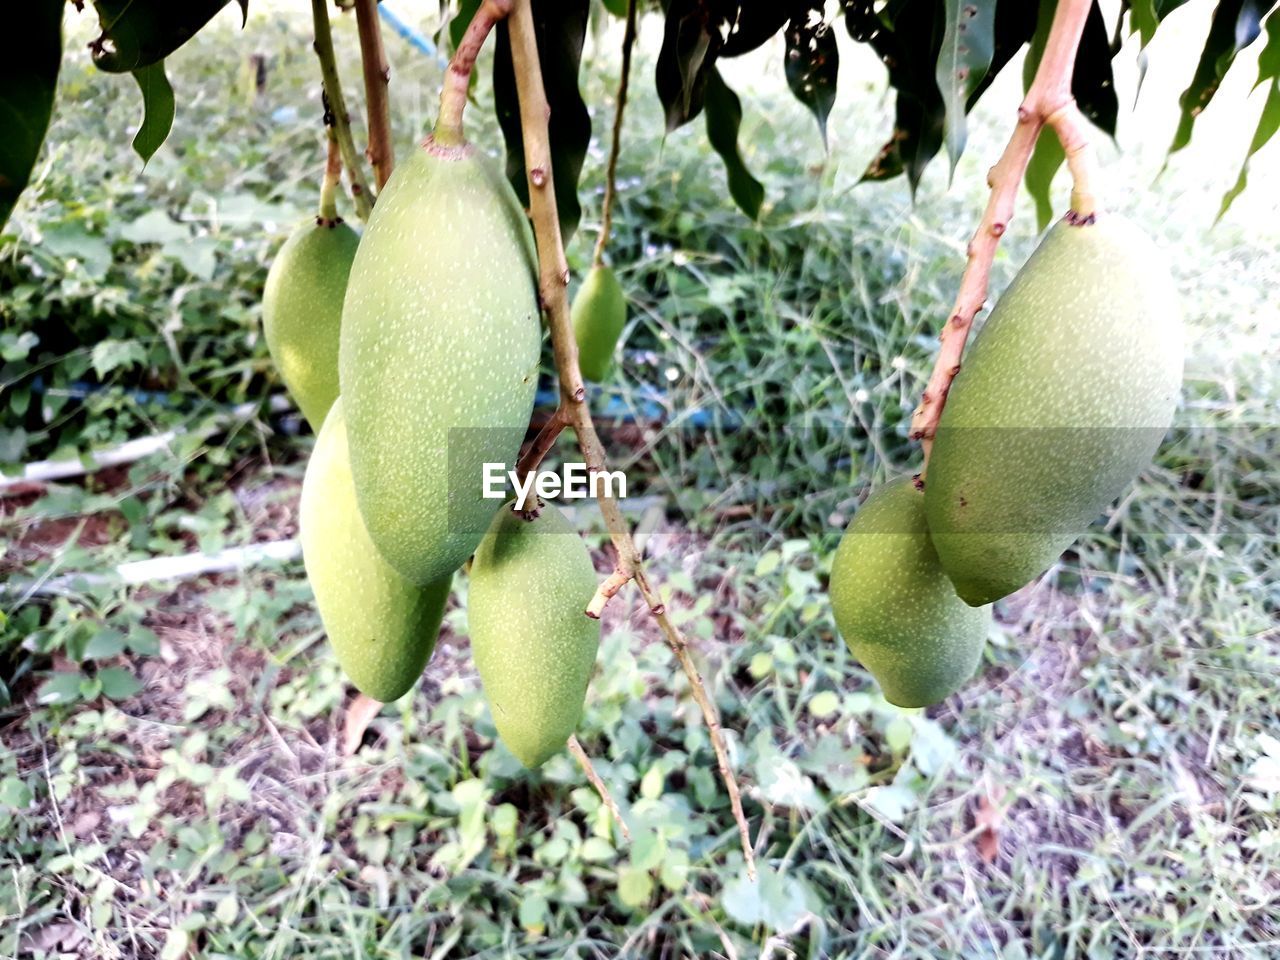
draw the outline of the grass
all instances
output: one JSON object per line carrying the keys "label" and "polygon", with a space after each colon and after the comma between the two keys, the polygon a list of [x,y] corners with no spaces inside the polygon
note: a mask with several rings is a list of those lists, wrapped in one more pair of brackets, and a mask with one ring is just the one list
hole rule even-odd
{"label": "grass", "polygon": [[[868,97],[842,101],[834,136],[851,147],[823,166],[809,117],[767,88],[748,102],[747,152],[774,205],[760,231],[727,205],[721,172],[694,129],[657,141],[658,107],[643,88],[631,113],[613,254],[633,305],[623,374],[609,388],[640,420],[610,426],[605,436],[633,482],[652,570],[697,649],[730,737],[762,866],[759,884],[748,883],[709,743],[685,686],[632,590],[613,602],[580,736],[628,817],[634,841],[623,842],[567,754],[528,776],[495,739],[467,652],[462,577],[438,652],[417,692],[382,711],[354,757],[340,756],[340,718],[350,693],[327,649],[299,563],[131,589],[75,583],[6,607],[0,674],[12,702],[0,709],[0,955],[121,958],[768,957],[998,958],[1273,956],[1280,952],[1280,757],[1277,541],[1276,226],[1242,210],[1213,232],[1162,214],[1196,175],[1178,171],[1141,195],[1138,171],[1119,160],[1109,170],[1133,212],[1170,250],[1188,306],[1191,340],[1185,405],[1156,465],[1050,574],[1003,605],[979,677],[927,714],[891,708],[834,635],[823,585],[835,541],[866,488],[914,462],[904,433],[959,271],[981,179],[962,166],[952,194],[930,180],[915,208],[900,185],[851,188],[861,142],[882,123]],[[122,135],[135,110],[128,82],[103,86],[83,64],[68,70],[42,188],[23,203],[18,241],[0,248],[5,345],[32,331],[43,339],[4,368],[5,399],[88,380],[103,387],[46,413],[27,402],[21,460],[182,425],[189,438],[143,464],[4,500],[2,569],[14,584],[155,555],[280,539],[296,532],[296,494],[310,441],[264,406],[275,383],[257,327],[261,282],[274,247],[309,207],[321,160],[311,124],[315,83],[299,20],[278,13],[251,21],[251,43],[271,50],[268,92],[255,103],[227,89],[236,64],[224,30],[173,58],[181,108],[174,139],[140,176]],[[428,116],[439,70],[392,45],[403,144]],[[585,265],[598,200],[599,154],[593,154],[574,267]],[[1033,227],[1018,220],[996,270],[1002,285],[1031,247]],[[995,109],[974,119],[971,149],[989,156],[1003,129]],[[78,675],[60,703],[38,702],[48,671]],[[254,405],[216,435],[197,431],[227,403]],[[586,507],[574,515],[606,564],[600,523]],[[152,208],[183,216],[189,236],[147,220]],[[473,109],[477,139],[496,144],[492,119]]]}

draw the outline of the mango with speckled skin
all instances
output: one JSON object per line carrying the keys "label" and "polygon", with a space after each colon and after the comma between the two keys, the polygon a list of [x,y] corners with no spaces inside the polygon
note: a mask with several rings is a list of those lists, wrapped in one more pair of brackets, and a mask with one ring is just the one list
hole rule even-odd
{"label": "mango with speckled skin", "polygon": [[611,269],[603,265],[596,265],[591,268],[573,301],[571,309],[571,319],[579,352],[579,366],[584,379],[599,382],[607,378],[613,360],[614,351],[625,326],[627,308],[625,295],[619,282]]}
{"label": "mango with speckled skin", "polygon": [[596,590],[597,577],[585,543],[558,508],[550,504],[543,506],[535,519],[527,519],[508,503],[501,508],[476,552],[470,573],[468,613],[472,653],[499,737],[526,768],[536,768],[564,747],[580,718],[599,643],[600,623],[584,613]]}
{"label": "mango with speckled skin", "polygon": [[405,580],[381,558],[369,537],[359,513],[348,461],[347,431],[342,398],[337,399],[324,422],[306,469],[300,504],[300,534],[305,566],[325,629],[343,670],[363,693],[385,703],[399,698],[416,683],[434,648],[451,582],[450,576],[424,588]]}
{"label": "mango with speckled skin", "polygon": [[312,428],[317,433],[339,392],[338,354],[341,318],[348,277],[359,243],[359,234],[343,222],[330,227],[312,219],[298,226],[278,252],[267,275],[263,300],[263,329],[269,352],[288,390]]}
{"label": "mango with speckled skin", "polygon": [[852,653],[876,678],[887,701],[903,707],[923,707],[939,702],[972,677],[980,659],[990,621],[990,607],[974,608],[960,600],[938,561],[926,525],[924,496],[907,476],[880,487],[867,498],[847,528],[833,560],[829,590],[836,627]]}
{"label": "mango with speckled skin", "polygon": [[406,578],[422,585],[446,577],[470,557],[502,501],[483,497],[484,463],[513,467],[531,414],[541,349],[541,328],[536,285],[536,255],[527,219],[506,179],[491,160],[473,146],[444,147],[429,139],[398,166],[378,199],[355,259],[344,306],[339,366],[350,441],[351,465],[360,506],[369,534],[384,558]]}
{"label": "mango with speckled skin", "polygon": [[929,460],[925,501],[929,526],[940,560],[964,601],[978,606],[1003,597],[1044,572],[1151,460],[1171,422],[1180,389],[1183,365],[1183,338],[1179,303],[1169,271],[1151,241],[1121,217],[1103,213],[1095,223],[1078,224],[1067,218],[1053,227],[1007,289],[968,352],[948,396]]}

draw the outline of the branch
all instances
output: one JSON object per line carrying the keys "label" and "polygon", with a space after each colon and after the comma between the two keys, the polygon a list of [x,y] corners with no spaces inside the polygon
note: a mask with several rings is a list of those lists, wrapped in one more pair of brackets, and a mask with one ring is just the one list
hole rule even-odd
{"label": "branch", "polygon": [[366,96],[369,142],[366,153],[373,168],[379,191],[385,185],[394,166],[394,153],[391,135],[388,90],[390,72],[383,45],[377,11],[377,0],[355,0],[355,6]]}
{"label": "branch", "polygon": [[[553,182],[548,127],[549,107],[543,85],[530,0],[515,0],[509,23],[513,69],[517,84],[532,219],[539,257],[540,293],[550,328],[560,386],[560,402],[555,416],[574,429],[585,463],[603,470],[605,455],[585,400],[586,393],[578,363],[578,350],[569,315],[567,288],[569,273],[563,248]],[[599,507],[618,555],[618,575],[634,579],[660,628],[664,638],[689,679],[693,697],[701,709],[717,759],[719,771],[728,792],[749,875],[755,878],[754,855],[737,782],[730,766],[727,749],[715,707],[707,693],[683,635],[666,614],[666,608],[647,579],[629,529],[616,500],[606,494],[598,498]]]}
{"label": "branch", "polygon": [[631,837],[629,829],[607,787],[594,768],[589,756],[581,745],[576,736],[572,734],[567,743],[570,752],[578,762],[589,780],[612,815],[626,841],[631,843]]}
{"label": "branch", "polygon": [[485,0],[473,16],[448,65],[440,98],[440,108],[433,135],[436,142],[449,146],[458,146],[465,142],[463,131],[463,113],[467,102],[474,65],[485,40],[497,22],[507,17],[511,13],[512,0]]}
{"label": "branch", "polygon": [[1093,189],[1093,159],[1082,117],[1071,95],[1072,73],[1081,35],[1093,0],[1060,0],[1055,10],[1044,53],[1023,102],[1018,109],[1018,123],[1002,155],[987,177],[992,191],[983,217],[968,246],[967,261],[957,298],[941,335],[941,347],[921,400],[912,417],[911,438],[922,441],[925,465],[919,476],[923,479],[944,405],[954,377],[959,372],[964,345],[975,318],[986,302],[992,261],[1001,239],[1013,217],[1017,193],[1042,127],[1049,124],[1063,145],[1073,182],[1071,209],[1068,216],[1073,222],[1090,222],[1100,210]]}
{"label": "branch", "polygon": [[372,208],[372,194],[365,182],[359,155],[355,146],[350,124],[350,120],[338,73],[326,0],[312,0],[312,7],[315,37],[314,48],[320,63],[326,106],[326,121],[336,136],[347,172],[356,213],[362,221],[367,220]]}
{"label": "branch", "polygon": [[597,266],[603,265],[603,256],[609,240],[612,223],[612,211],[616,193],[616,170],[620,149],[621,130],[627,98],[632,49],[636,32],[636,0],[628,0],[622,51],[621,73],[616,98],[616,106],[610,151],[607,164],[605,190],[602,206],[601,226],[593,254],[593,263]]}

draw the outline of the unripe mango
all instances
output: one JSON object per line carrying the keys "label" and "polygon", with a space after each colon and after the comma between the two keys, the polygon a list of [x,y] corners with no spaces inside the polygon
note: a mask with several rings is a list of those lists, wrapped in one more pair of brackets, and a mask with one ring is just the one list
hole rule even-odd
{"label": "unripe mango", "polygon": [[1046,570],[1151,459],[1171,423],[1180,388],[1183,364],[1183,339],[1179,305],[1168,269],[1151,241],[1119,216],[1105,213],[1095,223],[1081,224],[1072,216],[1053,227],[1007,289],[968,352],[947,399],[928,464],[925,501],[929,528],[941,562],[964,601],[979,606],[1009,594]]}
{"label": "unripe mango", "polygon": [[898,479],[874,491],[861,506],[841,540],[833,562],[829,589],[836,626],[853,655],[875,676],[887,701],[903,707],[923,707],[939,702],[972,677],[981,656],[990,620],[990,608],[972,608],[958,598],[931,545],[925,518],[924,496],[909,477]]}
{"label": "unripe mango", "polygon": [[596,265],[591,268],[572,303],[571,318],[579,351],[579,366],[584,379],[598,382],[607,378],[613,360],[613,354],[626,323],[627,306],[624,292],[613,271],[605,265]]}
{"label": "unripe mango", "polygon": [[270,355],[288,390],[312,428],[317,434],[339,392],[338,359],[340,325],[349,272],[359,243],[359,235],[343,222],[330,227],[311,219],[295,229],[276,256],[267,275],[263,301],[263,328]]}
{"label": "unripe mango", "polygon": [[468,611],[473,656],[498,733],[505,744],[526,767],[535,768],[564,747],[580,718],[599,643],[600,623],[584,614],[598,582],[586,545],[557,507],[545,504],[534,520],[527,519],[508,503],[500,510],[478,548],[471,566]]}
{"label": "unripe mango", "polygon": [[300,534],[305,566],[326,632],[345,673],[363,693],[385,703],[399,698],[416,683],[434,648],[451,582],[451,576],[423,588],[404,579],[382,559],[368,536],[359,512],[348,460],[347,430],[341,397],[333,405],[321,429],[306,470],[300,502]]}
{"label": "unripe mango", "polygon": [[541,332],[536,283],[536,255],[527,220],[503,174],[474,146],[443,147],[430,138],[398,166],[378,199],[354,262],[344,307],[339,367],[349,429],[351,464],[360,508],[370,535],[385,559],[405,577],[422,585],[448,576],[472,554],[502,500],[482,497],[484,463],[514,464],[531,414],[540,356]]}

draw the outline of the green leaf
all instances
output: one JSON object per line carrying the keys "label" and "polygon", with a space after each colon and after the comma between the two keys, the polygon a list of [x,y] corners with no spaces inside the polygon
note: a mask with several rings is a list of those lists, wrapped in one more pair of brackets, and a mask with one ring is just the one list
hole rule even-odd
{"label": "green leaf", "polygon": [[623,867],[618,873],[618,895],[623,904],[634,909],[642,907],[650,901],[653,891],[653,879],[647,871],[637,869],[633,867]]}
{"label": "green leaf", "polygon": [[72,703],[80,699],[80,686],[82,675],[79,671],[58,671],[49,675],[37,692],[37,702],[43,705],[62,705]]}
{"label": "green leaf", "polygon": [[98,671],[97,677],[101,684],[101,691],[103,695],[112,700],[122,700],[130,697],[142,690],[142,684],[130,671],[119,667],[104,668]]}
{"label": "green leaf", "polygon": [[1221,0],[1215,10],[1208,34],[1192,80],[1179,99],[1181,114],[1178,128],[1168,151],[1171,155],[1186,146],[1190,141],[1195,120],[1212,99],[1238,53],[1255,41],[1261,31],[1261,17],[1269,5],[1269,0]]}
{"label": "green leaf", "polygon": [[85,660],[105,659],[117,656],[123,652],[125,645],[125,638],[120,632],[112,629],[105,629],[96,632],[86,645],[80,657]]}
{"label": "green leaf", "polygon": [[[1247,185],[1249,162],[1253,155],[1265,145],[1280,128],[1280,79],[1272,84],[1255,132],[1235,183],[1224,195],[1216,220],[1221,220],[1237,197],[1243,192]],[[1279,18],[1272,16],[1273,21]]]}
{"label": "green leaf", "polygon": [[143,120],[133,140],[132,147],[146,164],[167,138],[171,130],[175,114],[175,100],[173,90],[166,76],[164,62],[160,60],[153,64],[136,70],[132,73],[142,92],[144,112]]}
{"label": "green leaf", "polygon": [[99,341],[92,348],[92,366],[97,376],[101,378],[116,369],[123,367],[127,368],[146,362],[146,349],[136,340],[125,341],[108,339]]}
{"label": "green leaf", "polygon": [[[532,7],[543,82],[550,108],[549,133],[554,184],[563,241],[567,245],[575,233],[581,214],[577,185],[591,137],[591,119],[579,88],[580,63],[590,9],[589,0],[533,0]],[[493,75],[495,108],[506,146],[506,173],[519,198],[527,205],[529,201],[519,107],[506,24],[503,20],[498,26]]]}
{"label": "green leaf", "polygon": [[812,697],[809,702],[808,710],[811,715],[819,719],[824,719],[836,713],[839,708],[839,698],[837,694],[830,690],[820,692]]}
{"label": "green leaf", "polygon": [[1039,138],[1029,161],[1025,175],[1025,185],[1035,204],[1038,230],[1043,231],[1053,221],[1055,212],[1051,194],[1052,182],[1056,173],[1065,160],[1065,154],[1056,136],[1050,130],[1044,130]]}
{"label": "green leaf", "polygon": [[791,19],[786,29],[785,77],[794,96],[811,111],[817,120],[825,146],[827,139],[827,119],[836,97],[839,57],[835,34],[824,18],[824,4],[818,0],[810,0]]}
{"label": "green leaf", "polygon": [[0,805],[18,809],[26,808],[32,801],[33,797],[32,792],[25,782],[14,776],[8,776],[0,780]]}
{"label": "green leaf", "polygon": [[[738,8],[736,17],[732,21],[729,31],[719,52],[719,57],[731,57],[738,56],[759,48],[787,24],[797,3],[792,2],[762,3],[745,3]],[[806,8],[822,8],[816,0],[800,0],[800,4]]]}
{"label": "green leaf", "polygon": [[943,39],[936,67],[936,81],[944,103],[946,130],[946,141],[952,174],[964,148],[967,136],[966,115],[970,97],[985,77],[991,65],[994,50],[995,16],[996,0],[945,0],[946,17]]}
{"label": "green leaf", "polygon": [[738,138],[742,116],[741,104],[736,94],[723,81],[718,71],[713,68],[708,71],[705,87],[706,125],[707,135],[712,147],[721,157],[725,167],[730,194],[741,210],[752,220],[758,219],[764,196],[764,187],[746,167],[738,146]]}
{"label": "green leaf", "polygon": [[0,156],[0,230],[4,227],[21,192],[27,185],[50,121],[62,51],[61,25],[65,0],[24,0],[6,5],[5,28],[11,40],[0,59]]}
{"label": "green leaf", "polygon": [[[90,45],[94,63],[105,72],[126,73],[150,66],[165,58],[185,43],[231,0],[184,0],[178,3],[171,0],[92,0],[99,18],[101,33]],[[247,0],[241,0],[241,8],[247,12]]]}

